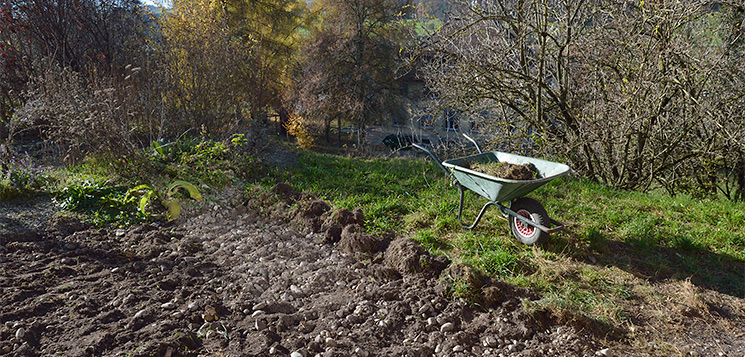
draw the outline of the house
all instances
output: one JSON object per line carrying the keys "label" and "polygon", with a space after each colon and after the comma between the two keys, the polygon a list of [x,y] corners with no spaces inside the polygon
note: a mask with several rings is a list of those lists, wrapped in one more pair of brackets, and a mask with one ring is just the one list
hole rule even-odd
{"label": "house", "polygon": [[366,140],[369,145],[377,145],[382,144],[386,137],[397,136],[418,143],[430,145],[445,145],[463,142],[462,132],[476,138],[483,135],[485,130],[484,120],[491,115],[487,112],[483,112],[476,114],[465,114],[455,109],[437,110],[434,104],[436,95],[428,90],[423,81],[413,70],[399,79],[399,89],[403,100],[397,112],[386,118],[378,125],[368,128]]}

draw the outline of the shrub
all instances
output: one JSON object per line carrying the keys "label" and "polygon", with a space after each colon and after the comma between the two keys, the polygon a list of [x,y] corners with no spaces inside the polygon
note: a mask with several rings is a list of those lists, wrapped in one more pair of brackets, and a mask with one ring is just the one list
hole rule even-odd
{"label": "shrub", "polygon": [[290,115],[288,121],[283,124],[284,127],[290,135],[296,137],[298,145],[303,148],[308,149],[314,148],[316,144],[311,125],[303,117],[296,115]]}
{"label": "shrub", "polygon": [[[100,155],[112,157],[135,156],[139,146],[135,136],[142,127],[137,122],[137,102],[136,95],[128,86],[129,77],[119,82],[113,78],[95,79],[86,79],[72,70],[51,65],[40,75],[30,80],[26,94],[28,100],[24,106],[18,109],[11,122],[12,132],[16,134],[26,130],[36,130],[42,132],[42,138],[50,141],[61,149],[66,161],[75,161],[88,154]],[[138,72],[138,68],[128,68],[132,74]]]}
{"label": "shrub", "polygon": [[18,198],[31,196],[47,190],[53,179],[47,175],[43,167],[36,165],[28,154],[24,155],[17,155],[11,150],[4,145],[0,145],[0,201],[4,201]]}

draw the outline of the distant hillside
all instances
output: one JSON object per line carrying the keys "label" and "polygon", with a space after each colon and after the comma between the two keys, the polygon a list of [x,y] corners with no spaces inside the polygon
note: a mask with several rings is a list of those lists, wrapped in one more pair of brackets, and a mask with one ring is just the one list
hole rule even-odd
{"label": "distant hillside", "polygon": [[414,3],[417,7],[417,13],[420,15],[427,15],[435,17],[442,20],[446,20],[451,9],[452,5],[446,0],[414,0]]}

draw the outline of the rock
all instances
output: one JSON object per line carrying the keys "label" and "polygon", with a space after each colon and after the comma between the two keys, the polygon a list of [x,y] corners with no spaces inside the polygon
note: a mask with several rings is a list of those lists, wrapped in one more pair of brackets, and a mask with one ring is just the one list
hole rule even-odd
{"label": "rock", "polygon": [[356,355],[364,357],[368,357],[369,356],[369,352],[358,347],[354,351]]}
{"label": "rock", "polygon": [[291,353],[290,357],[304,357],[303,354],[297,351],[295,351]]}
{"label": "rock", "polygon": [[205,307],[205,311],[202,315],[202,318],[207,322],[215,321],[219,319],[217,315],[217,313],[216,309],[212,306],[209,305]]}
{"label": "rock", "polygon": [[22,341],[24,338],[26,334],[26,332],[24,328],[22,327],[16,330],[15,336],[17,339]]}
{"label": "rock", "polygon": [[148,312],[148,310],[147,309],[143,309],[135,313],[134,317],[135,321],[137,319],[143,318]]}
{"label": "rock", "polygon": [[202,317],[205,322],[211,322],[217,320],[217,318],[215,315],[205,314],[207,313],[203,314],[202,313]]}
{"label": "rock", "polygon": [[295,285],[291,285],[290,288],[291,293],[295,295],[303,295],[303,291],[297,286]]}
{"label": "rock", "polygon": [[176,306],[174,302],[167,302],[163,304],[162,303],[161,308],[167,310],[171,310],[175,308]]}
{"label": "rock", "polygon": [[464,347],[460,345],[457,345],[453,347],[453,352],[462,352],[466,349]]}
{"label": "rock", "polygon": [[455,328],[454,324],[449,322],[447,322],[442,325],[440,329],[441,332],[450,332],[454,330]]}
{"label": "rock", "polygon": [[609,348],[605,348],[600,350],[595,353],[598,356],[611,356],[613,355],[610,349]]}
{"label": "rock", "polygon": [[75,264],[75,260],[71,258],[64,258],[61,260],[61,264],[66,265],[73,265]]}
{"label": "rock", "polygon": [[255,327],[257,331],[262,331],[266,329],[267,327],[267,322],[263,319],[257,319],[255,322]]}
{"label": "rock", "polygon": [[168,347],[164,355],[164,357],[172,357],[173,352],[173,348],[172,347]]}
{"label": "rock", "polygon": [[491,347],[493,348],[498,346],[498,341],[495,337],[491,336],[487,336],[484,340],[483,343],[484,347]]}

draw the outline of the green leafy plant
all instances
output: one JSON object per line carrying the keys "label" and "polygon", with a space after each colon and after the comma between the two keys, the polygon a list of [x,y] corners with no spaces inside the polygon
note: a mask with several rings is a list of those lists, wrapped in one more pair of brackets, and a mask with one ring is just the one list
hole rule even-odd
{"label": "green leafy plant", "polygon": [[79,183],[73,183],[56,192],[53,199],[64,210],[81,213],[87,216],[89,221],[97,225],[112,223],[123,225],[145,221],[147,217],[135,209],[135,198],[130,196],[126,187],[108,185],[104,183],[97,183],[89,181],[84,181]]}
{"label": "green leafy plant", "polygon": [[128,194],[130,195],[141,194],[142,196],[139,201],[138,208],[142,214],[146,214],[147,210],[150,205],[153,198],[157,198],[167,210],[167,216],[171,219],[175,219],[180,215],[182,207],[180,198],[176,197],[180,189],[185,189],[191,199],[202,201],[203,199],[197,187],[187,181],[176,180],[166,187],[164,191],[157,190],[154,186],[146,184],[139,185],[131,189]]}

